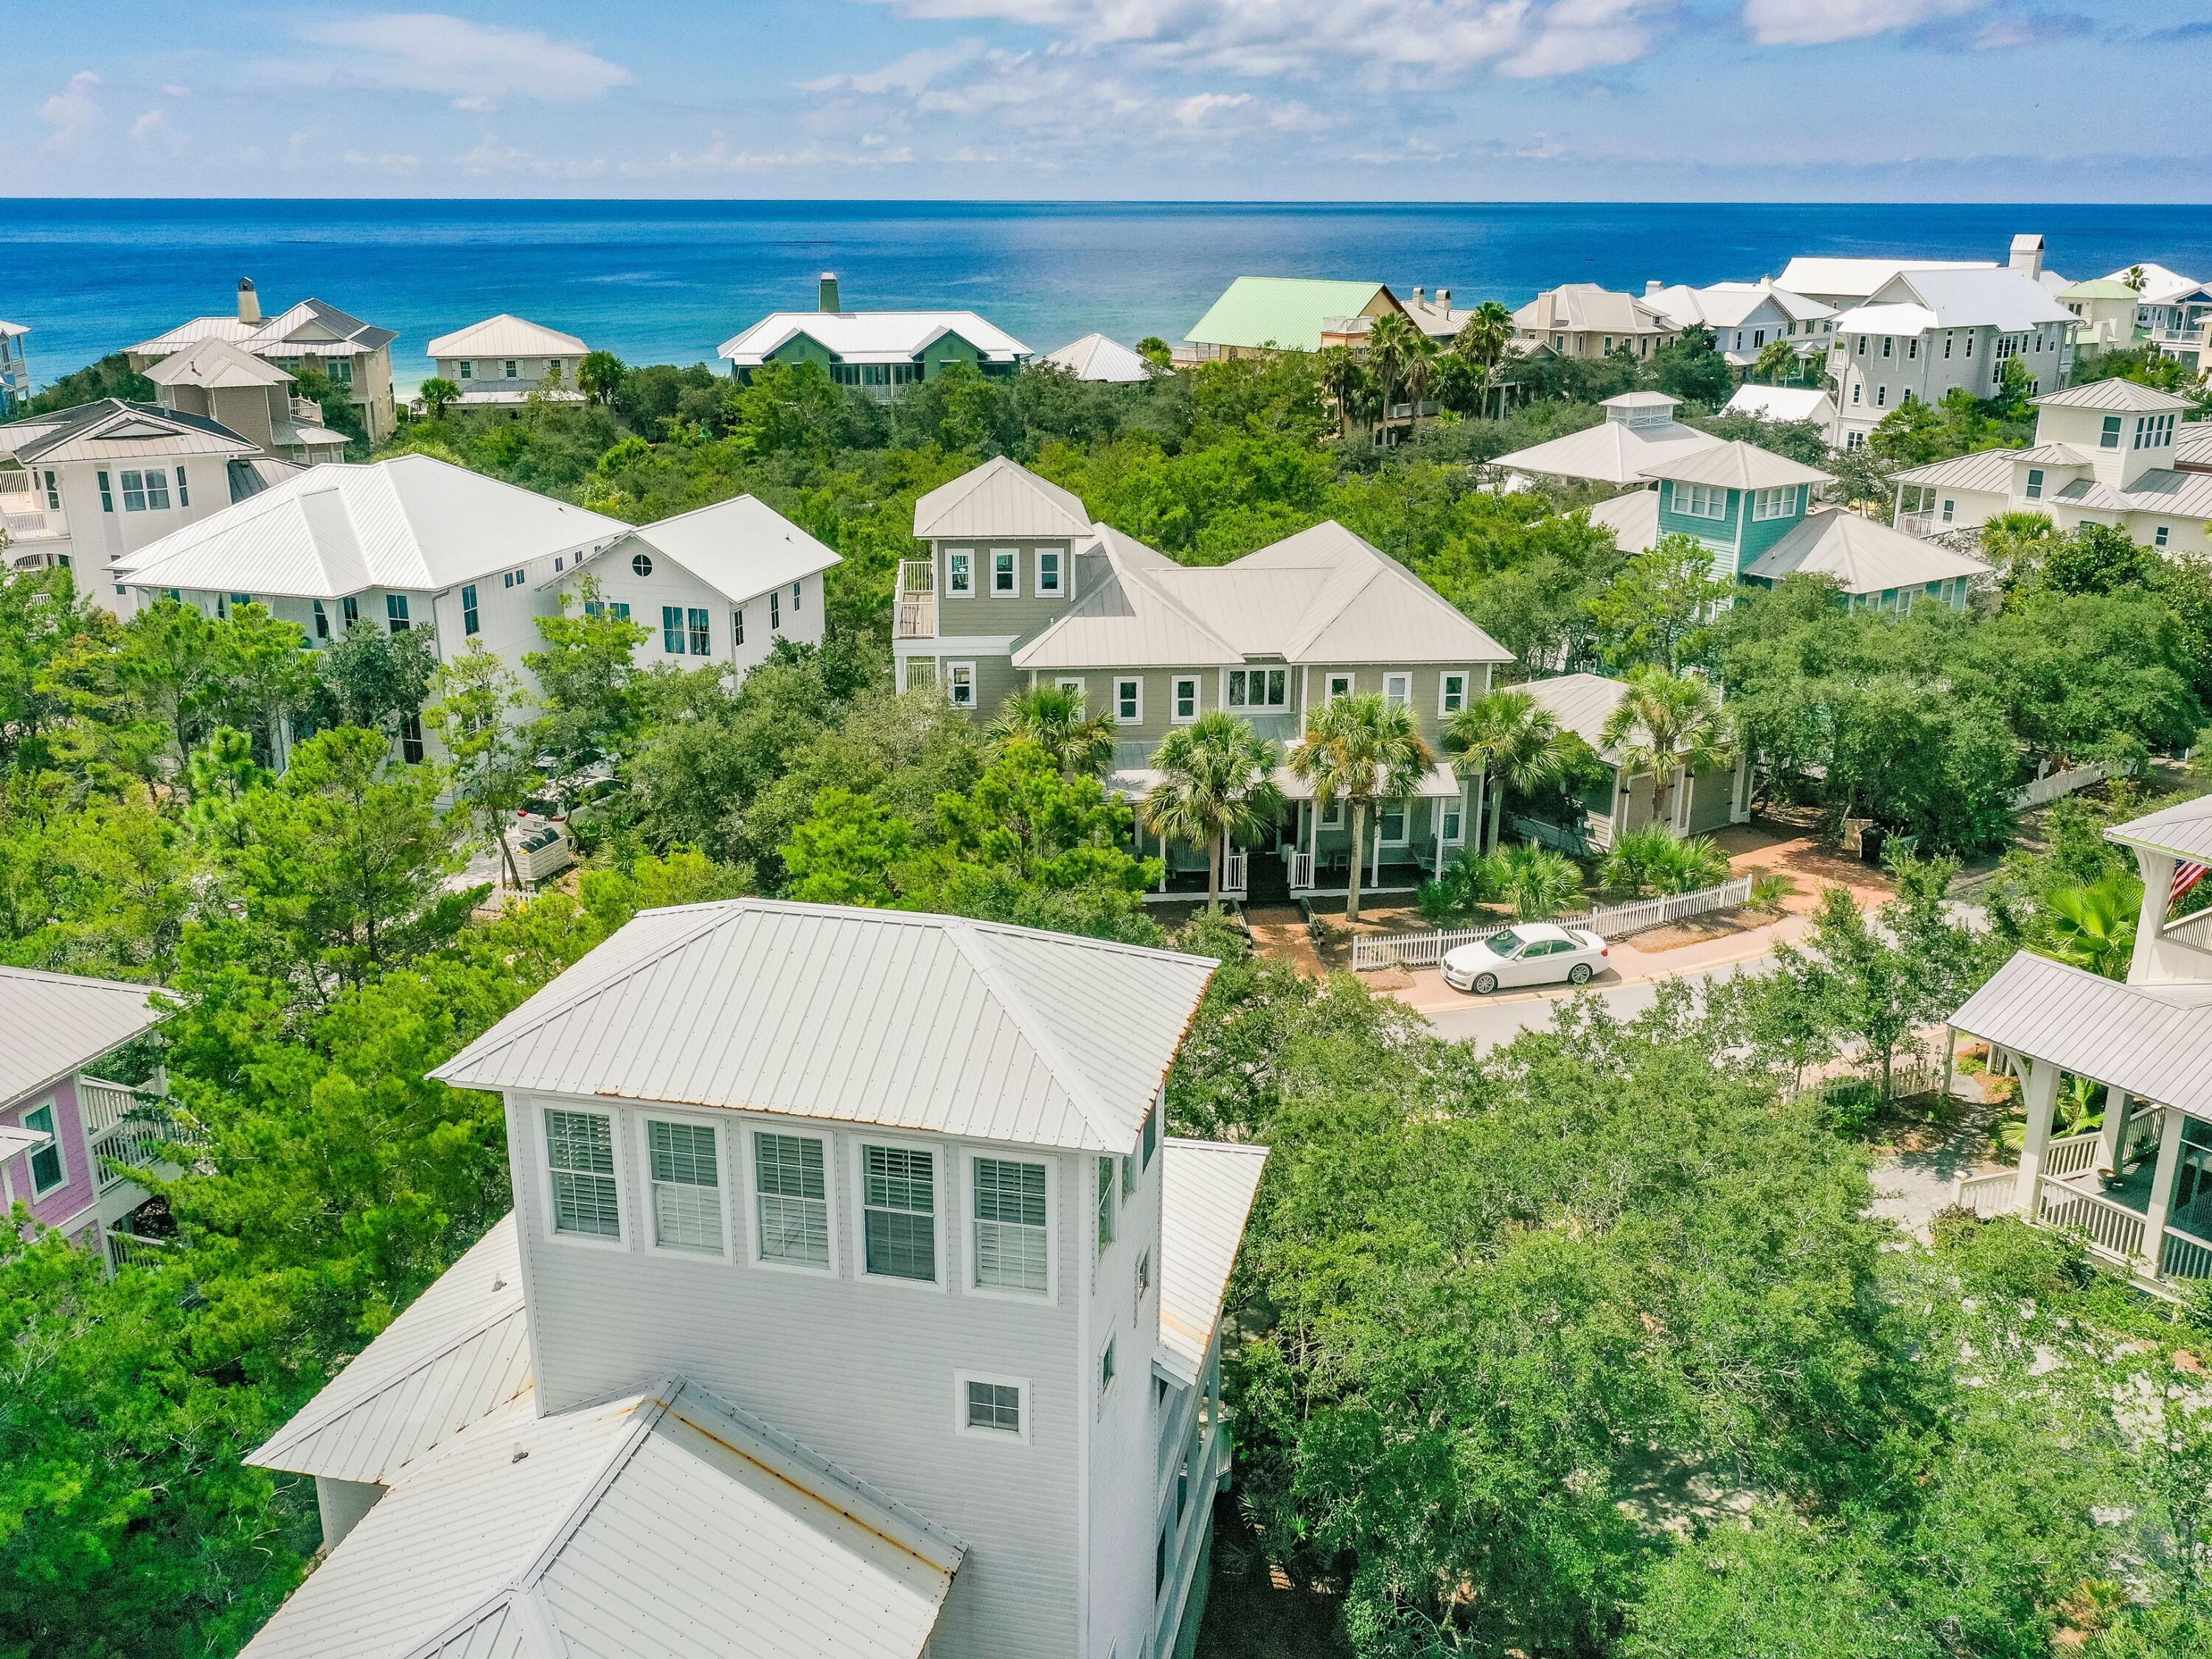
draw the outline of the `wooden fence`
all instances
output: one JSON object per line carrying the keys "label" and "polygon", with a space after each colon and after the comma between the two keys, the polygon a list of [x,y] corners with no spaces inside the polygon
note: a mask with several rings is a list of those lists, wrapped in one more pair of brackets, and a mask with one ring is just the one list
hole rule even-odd
{"label": "wooden fence", "polygon": [[[1586,929],[1609,939],[1620,939],[1675,920],[1741,905],[1748,899],[1753,878],[1748,874],[1697,892],[1661,896],[1616,906],[1598,908],[1580,915],[1550,919],[1555,925]],[[1379,936],[1354,939],[1352,964],[1356,970],[1437,965],[1449,951],[1485,939],[1520,924],[1504,921],[1471,928]]]}
{"label": "wooden fence", "polygon": [[2044,775],[2014,791],[2008,800],[2014,811],[2021,811],[2049,803],[2116,775],[2128,775],[2135,769],[2130,765],[2123,763],[2087,764]]}

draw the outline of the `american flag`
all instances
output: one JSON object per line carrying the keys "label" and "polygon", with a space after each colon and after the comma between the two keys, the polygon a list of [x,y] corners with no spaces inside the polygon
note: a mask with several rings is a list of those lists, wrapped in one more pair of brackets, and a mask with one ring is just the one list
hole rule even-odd
{"label": "american flag", "polygon": [[2212,866],[2203,861],[2185,861],[2177,866],[2169,891],[2168,908],[2176,903],[2203,878]]}

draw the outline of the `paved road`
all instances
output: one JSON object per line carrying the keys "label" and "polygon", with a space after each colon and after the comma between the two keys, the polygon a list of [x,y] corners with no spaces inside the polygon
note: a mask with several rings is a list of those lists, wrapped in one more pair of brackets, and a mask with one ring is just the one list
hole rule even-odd
{"label": "paved road", "polygon": [[[1449,1040],[1472,1039],[1479,1051],[1507,1042],[1524,1030],[1548,1028],[1556,1005],[1573,994],[1563,986],[1554,990],[1515,993],[1488,998],[1466,996],[1460,1006],[1427,1014],[1433,1029]],[[1662,980],[1608,985],[1603,978],[1593,982],[1589,994],[1598,995],[1615,1018],[1629,1018],[1654,1006]],[[1771,954],[1678,976],[1697,982],[1750,972],[1765,972],[1774,964]]]}

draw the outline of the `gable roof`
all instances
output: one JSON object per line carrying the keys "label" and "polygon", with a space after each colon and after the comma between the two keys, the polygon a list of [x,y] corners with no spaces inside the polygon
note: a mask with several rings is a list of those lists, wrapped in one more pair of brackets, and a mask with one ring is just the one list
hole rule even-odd
{"label": "gable roof", "polygon": [[921,539],[999,537],[1079,538],[1090,534],[1091,520],[1083,502],[1073,493],[1033,473],[1006,456],[998,456],[919,497],[915,507],[914,535]]}
{"label": "gable roof", "polygon": [[2037,407],[2057,407],[2133,412],[2172,412],[2194,408],[2193,400],[2123,378],[2112,377],[2051,392],[2033,399]]}
{"label": "gable roof", "polygon": [[0,967],[0,1106],[42,1089],[149,1030],[167,1018],[167,1011],[155,1006],[153,987],[12,967]]}
{"label": "gable roof", "polygon": [[1560,331],[1610,331],[1616,334],[1673,331],[1677,325],[1664,313],[1638,296],[1608,289],[1593,283],[1566,283],[1540,294],[1515,311],[1512,320],[1521,331],[1540,335]]}
{"label": "gable roof", "polygon": [[1629,690],[1626,682],[1595,673],[1583,672],[1538,678],[1504,689],[1527,694],[1541,708],[1552,714],[1560,729],[1577,735],[1606,761],[1618,764],[1619,750],[1605,744],[1603,732],[1606,724]]}
{"label": "gable roof", "polygon": [[[2144,286],[2139,296],[2139,302],[2148,304],[2168,304],[2203,285],[2196,280],[2157,263],[2146,263],[2139,267],[2145,277]],[[2131,268],[2124,268],[2109,274],[2109,280],[2124,285]]]}
{"label": "gable roof", "polygon": [[739,367],[757,367],[793,338],[805,335],[842,362],[851,363],[890,363],[911,362],[936,340],[950,333],[969,343],[988,362],[1010,364],[1028,359],[1030,348],[972,311],[781,312],[770,314],[721,343],[717,355]]}
{"label": "gable roof", "polygon": [[146,342],[127,348],[131,354],[163,358],[208,337],[228,341],[254,356],[303,356],[305,349],[325,345],[346,345],[353,354],[369,352],[389,344],[397,336],[394,331],[375,327],[312,297],[258,323],[243,322],[234,314],[196,317]]}
{"label": "gable roof", "polygon": [[419,453],[365,465],[331,463],[313,466],[155,541],[118,562],[128,582],[144,587],[335,599],[375,588],[432,592],[542,556],[611,539],[630,528],[619,521]]}
{"label": "gable roof", "polygon": [[1831,295],[1862,300],[1870,297],[1903,270],[1993,270],[1998,268],[1992,261],[1939,261],[1893,258],[1842,258],[1821,256],[1799,256],[1791,259],[1775,282],[1779,287],[1803,295]]}
{"label": "gable roof", "polygon": [[1834,576],[1847,594],[1862,595],[1899,588],[1918,588],[1928,583],[1987,574],[1991,567],[1984,562],[1908,535],[1881,522],[1838,508],[1823,508],[1809,514],[1743,571],[1745,575],[1776,581],[1799,572]]}
{"label": "gable roof", "polygon": [[1744,322],[1768,304],[1785,319],[1795,320],[1822,319],[1833,314],[1832,307],[1765,281],[1758,283],[1724,282],[1698,288],[1677,284],[1645,295],[1644,302],[1682,328],[1694,324],[1731,328]]}
{"label": "gable roof", "polygon": [[1832,475],[1742,441],[1733,441],[1653,463],[1644,470],[1647,477],[1710,484],[1741,490],[1750,490],[1832,482]]}
{"label": "gable roof", "polygon": [[1395,309],[1403,309],[1386,285],[1378,282],[1245,276],[1236,278],[1185,336],[1187,343],[1249,348],[1273,347],[1309,351],[1319,350],[1324,320],[1360,314],[1381,295]]}
{"label": "gable roof", "polygon": [[1823,388],[1772,386],[1747,382],[1733,392],[1723,412],[1748,414],[1758,418],[1781,421],[1820,420],[1834,413],[1833,398]]}
{"label": "gable roof", "polygon": [[1490,465],[1503,471],[1528,472],[1620,484],[1635,484],[1648,475],[1650,468],[1721,446],[1723,440],[1676,421],[1640,428],[1624,421],[1606,420],[1578,431],[1496,458]]}
{"label": "gable roof", "polygon": [[259,454],[259,446],[209,417],[118,398],[108,398],[19,422],[0,425],[0,455],[9,455],[27,465],[33,461],[64,462],[208,454],[251,457]]}
{"label": "gable roof", "polygon": [[2081,301],[2124,300],[2136,303],[2139,296],[2123,282],[2110,277],[2085,280],[2073,283],[2060,291],[2060,299]]}
{"label": "gable roof", "polygon": [[1157,371],[1136,350],[1096,331],[1050,352],[1041,361],[1047,365],[1065,370],[1079,380],[1117,383],[1139,383],[1153,378]]}
{"label": "gable roof", "polygon": [[213,389],[283,386],[295,379],[289,373],[246,352],[228,341],[209,337],[146,368],[145,376],[157,386],[190,385]]}
{"label": "gable roof", "polygon": [[2212,860],[2212,796],[2205,794],[2108,828],[2105,832],[2106,838],[2120,844],[2148,848],[2187,860]]}
{"label": "gable roof", "polygon": [[1227,1285],[1269,1150],[1262,1146],[1168,1138],[1163,1143],[1159,1341],[1163,1363],[1188,1387],[1196,1384],[1220,1319]]}
{"label": "gable roof", "polygon": [[[1890,304],[1918,305],[1934,315],[1933,327],[1992,326],[2002,331],[2020,331],[2051,323],[2071,325],[2077,320],[2049,291],[2023,272],[2007,267],[1988,269],[1926,268],[1901,271],[1876,292],[1868,310],[1879,310]],[[1863,322],[1855,325],[1856,332],[1911,331],[1905,330],[1881,331]],[[1838,319],[1838,331],[1844,331],[1846,323],[1856,313]]]}
{"label": "gable roof", "polygon": [[1216,964],[1208,958],[940,915],[752,899],[645,911],[430,1075],[456,1086],[635,1099],[849,1121],[1024,1144],[1120,1153],[1132,1150]]}
{"label": "gable roof", "polygon": [[501,313],[433,339],[424,349],[431,359],[471,357],[564,357],[585,356],[588,349],[580,337],[507,313]]}
{"label": "gable roof", "polygon": [[1946,487],[1978,493],[2009,495],[2014,465],[2022,459],[2026,452],[2016,449],[1993,449],[1976,452],[1901,471],[1895,475],[1893,482]]}
{"label": "gable roof", "polygon": [[554,588],[573,582],[576,572],[603,558],[622,558],[624,550],[637,543],[672,560],[737,605],[842,562],[840,555],[749,493],[633,529],[539,585]]}
{"label": "gable roof", "polygon": [[635,1393],[539,1417],[526,1398],[464,1431],[412,1463],[244,1650],[260,1659],[593,1659],[594,1656],[744,1654],[755,1659],[915,1659],[927,1642],[965,1544],[772,1427],[693,1383],[670,1377]]}

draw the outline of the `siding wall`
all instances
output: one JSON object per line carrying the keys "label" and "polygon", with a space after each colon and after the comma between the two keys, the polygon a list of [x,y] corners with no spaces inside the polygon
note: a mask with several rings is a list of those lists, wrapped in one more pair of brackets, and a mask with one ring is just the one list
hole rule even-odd
{"label": "siding wall", "polygon": [[[1057,619],[1067,611],[1075,578],[1068,543],[998,538],[978,541],[949,539],[933,544],[936,565],[938,633],[943,636],[1001,635],[1026,636]],[[1018,587],[1016,596],[998,596],[990,592],[990,554],[1011,547],[1018,550]],[[1036,596],[1036,553],[1042,548],[1060,553],[1066,593],[1055,599]],[[974,594],[969,598],[952,595],[948,572],[948,554],[957,549],[972,553]]]}
{"label": "siding wall", "polygon": [[20,1127],[25,1114],[49,1103],[54,1106],[56,1142],[63,1152],[65,1178],[62,1184],[43,1196],[34,1197],[28,1152],[6,1163],[7,1179],[15,1200],[27,1203],[33,1218],[45,1225],[58,1226],[72,1220],[94,1204],[97,1196],[95,1175],[85,1134],[74,1077],[65,1078],[48,1090],[22,1097],[0,1111],[0,1124]]}

